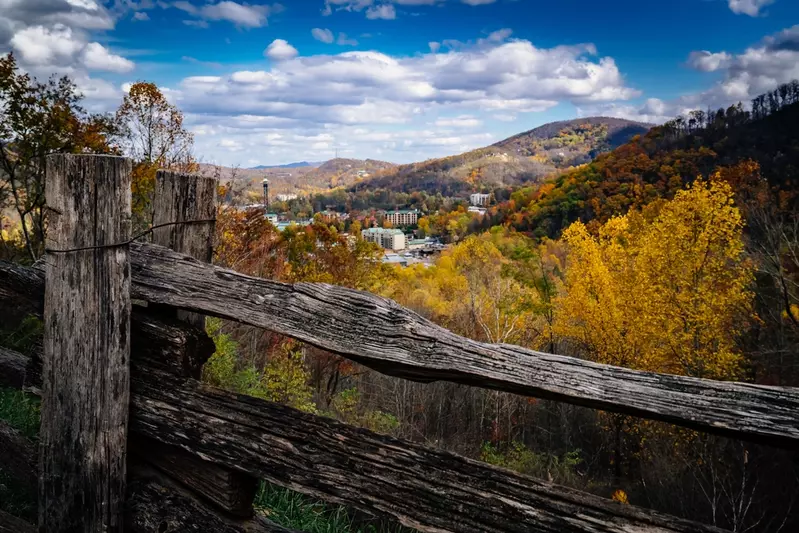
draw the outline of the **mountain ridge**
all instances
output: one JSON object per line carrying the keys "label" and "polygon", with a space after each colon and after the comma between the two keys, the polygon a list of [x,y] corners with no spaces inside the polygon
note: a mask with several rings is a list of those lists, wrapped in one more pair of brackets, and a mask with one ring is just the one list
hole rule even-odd
{"label": "mountain ridge", "polygon": [[357,190],[371,187],[403,192],[422,190],[451,196],[462,195],[470,191],[513,185],[536,180],[559,171],[587,163],[599,154],[607,152],[650,130],[651,124],[610,117],[585,117],[545,124],[533,129],[512,136],[491,145],[460,154],[398,166],[394,172],[355,184],[350,189]]}
{"label": "mountain ridge", "polygon": [[260,165],[253,167],[248,168],[248,170],[257,170],[280,169],[288,169],[310,167],[318,167],[325,162],[314,162],[302,161],[300,162],[295,162],[286,164],[278,165]]}

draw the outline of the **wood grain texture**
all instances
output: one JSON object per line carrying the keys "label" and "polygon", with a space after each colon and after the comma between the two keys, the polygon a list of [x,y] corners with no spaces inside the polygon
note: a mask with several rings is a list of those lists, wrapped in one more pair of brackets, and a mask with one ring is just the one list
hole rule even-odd
{"label": "wood grain texture", "polygon": [[131,249],[133,292],[137,298],[199,312],[269,329],[343,356],[388,375],[424,382],[445,380],[659,420],[717,434],[793,449],[799,448],[799,389],[724,382],[632,370],[559,355],[538,352],[511,345],[491,345],[460,337],[392,301],[369,293],[325,284],[300,283],[292,285],[251,277],[219,267],[207,265],[162,247],[137,243]]}
{"label": "wood grain texture", "polygon": [[[134,305],[132,309],[131,332],[132,350],[148,353],[150,361],[164,371],[183,376],[194,375],[214,352],[215,346],[202,329],[189,327],[169,314],[154,313],[151,309]],[[16,309],[24,309],[26,313],[41,316],[44,297],[45,278],[43,269],[22,266],[0,260],[0,296],[5,304]],[[13,351],[0,348],[0,361],[7,357],[8,361],[0,365],[5,371],[0,373],[0,378],[12,387],[41,386],[41,353],[34,352],[32,359]],[[25,365],[24,374],[21,369]],[[42,343],[38,342],[40,350]]]}
{"label": "wood grain texture", "polygon": [[[287,533],[291,531],[274,524],[260,516],[247,520],[232,518],[208,509],[192,492],[172,482],[142,464],[135,462],[131,474],[132,483],[129,482],[125,515],[125,530],[137,533],[183,533],[187,532],[240,533]],[[32,441],[19,434],[0,420],[0,467],[10,474],[20,489],[32,494],[36,492],[37,477],[36,472],[36,448]],[[31,524],[0,511],[0,533],[32,533],[35,529]],[[9,462],[18,460],[23,462],[15,466]]]}
{"label": "wood grain texture", "polygon": [[248,518],[253,517],[253,501],[258,489],[258,480],[250,475],[206,461],[182,449],[166,445],[153,439],[132,435],[130,441],[131,451],[145,461],[220,509],[235,517]]}
{"label": "wood grain texture", "polygon": [[[207,263],[212,259],[216,209],[215,200],[218,183],[216,179],[193,174],[159,170],[156,174],[156,182],[154,200],[154,225],[205,220],[207,222],[171,225],[154,229],[153,242]],[[150,463],[196,492],[225,511],[236,516],[249,517],[253,514],[252,505],[258,482],[251,476],[204,461],[178,448],[163,447],[148,455]],[[205,315],[165,308],[158,311],[174,314],[179,319],[201,329],[205,329]],[[184,364],[184,372],[176,374],[200,379],[204,358],[194,358],[197,365]]]}
{"label": "wood grain texture", "polygon": [[0,510],[0,533],[35,533],[35,527],[31,524],[21,519],[9,514],[4,511]]}
{"label": "wood grain texture", "polygon": [[536,480],[506,470],[399,439],[388,437],[254,398],[227,393],[165,372],[148,357],[158,357],[152,352],[143,355],[134,351],[132,361],[131,432],[178,447],[207,461],[238,470],[327,501],[344,504],[372,515],[387,516],[424,532],[475,532],[688,533],[719,532],[720,530]]}
{"label": "wood grain texture", "polygon": [[152,372],[133,370],[132,431],[175,445],[213,462],[259,476],[271,482],[331,502],[344,504],[374,515],[392,517],[403,524],[423,532],[584,533],[623,533],[708,532],[720,530],[540,481],[470,459],[357,428],[259,399],[224,392],[190,380],[168,383],[169,376],[155,377]]}
{"label": "wood grain texture", "polygon": [[[216,211],[215,203],[218,180],[200,175],[163,170],[158,170],[156,174],[155,190],[153,207],[154,211],[153,226],[175,222],[185,222],[215,219]],[[153,243],[190,256],[202,262],[210,263],[212,258],[215,222],[209,222],[171,225],[153,229]],[[179,311],[178,317],[204,328],[204,316],[196,314]],[[199,378],[199,374],[193,377]]]}
{"label": "wood grain texture", "polygon": [[126,246],[107,247],[130,238],[131,218],[131,161],[118,157],[59,154],[47,157],[46,201],[50,209],[47,250],[62,250],[95,246],[106,247],[66,253],[48,252],[45,271],[43,384],[42,389],[42,417],[40,439],[39,530],[48,533],[70,532],[107,533],[122,531],[129,393],[130,316],[131,311],[129,254]]}
{"label": "wood grain texture", "polygon": [[38,477],[37,472],[37,455],[35,447],[32,441],[10,426],[4,421],[0,419],[0,470],[9,476],[20,487],[31,495],[35,496]]}
{"label": "wood grain texture", "polygon": [[245,520],[227,517],[210,509],[200,501],[189,491],[157,472],[142,465],[134,464],[131,468],[130,488],[126,513],[126,526],[128,531],[135,533],[277,533],[292,533],[292,530],[279,526],[260,516]]}
{"label": "wood grain texture", "polygon": [[0,347],[0,366],[3,370],[0,374],[0,386],[16,388],[23,388],[29,380],[27,378],[27,366],[30,360],[17,352]]}

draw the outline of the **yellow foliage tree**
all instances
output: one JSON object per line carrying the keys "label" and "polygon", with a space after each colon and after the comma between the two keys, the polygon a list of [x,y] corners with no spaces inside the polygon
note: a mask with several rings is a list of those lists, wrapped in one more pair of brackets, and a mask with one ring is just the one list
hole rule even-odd
{"label": "yellow foliage tree", "polygon": [[493,239],[503,237],[486,234],[481,236],[471,236],[443,253],[431,268],[419,264],[396,269],[395,278],[384,287],[384,294],[451,330],[468,337],[495,343],[511,343],[531,345],[540,330],[539,296],[534,287],[521,283],[511,272],[511,261],[504,256]]}
{"label": "yellow foliage tree", "polygon": [[613,218],[600,227],[598,237],[591,235],[582,223],[576,223],[566,230],[563,237],[569,249],[562,295],[556,301],[555,332],[595,361],[645,370],[718,379],[735,379],[741,375],[741,357],[735,345],[736,338],[744,329],[752,316],[752,294],[753,271],[744,256],[741,215],[733,203],[733,191],[729,185],[715,178],[709,181],[698,179],[688,189],[678,192],[673,201],[663,203],[644,213],[632,212],[625,216]]}
{"label": "yellow foliage tree", "polygon": [[193,135],[184,128],[182,111],[169,102],[161,91],[154,83],[144,82],[137,82],[130,87],[115,115],[115,121],[119,130],[118,142],[122,146],[124,153],[134,160],[132,176],[132,208],[135,228],[145,228],[151,221],[151,204],[154,191],[156,171],[160,168],[189,172],[194,172],[199,168],[192,154],[193,144]]}

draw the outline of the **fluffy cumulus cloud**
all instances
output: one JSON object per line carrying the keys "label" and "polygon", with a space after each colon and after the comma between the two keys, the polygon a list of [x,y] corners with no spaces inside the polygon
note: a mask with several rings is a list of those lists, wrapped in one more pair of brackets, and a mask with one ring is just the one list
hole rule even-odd
{"label": "fluffy cumulus cloud", "polygon": [[109,86],[102,82],[89,78],[92,72],[128,73],[136,67],[132,61],[114,53],[101,43],[92,41],[90,36],[93,31],[114,29],[114,17],[106,8],[103,3],[96,0],[0,0],[0,53],[13,50],[23,68],[38,76],[46,77],[53,73],[70,74],[80,86],[85,87],[89,93],[105,96],[109,95]]}
{"label": "fluffy cumulus cloud", "polygon": [[90,70],[94,70],[124,73],[131,72],[134,68],[134,63],[127,59],[118,55],[110,53],[109,50],[99,43],[93,42],[87,44],[83,52],[83,61],[85,66]]}
{"label": "fluffy cumulus cloud", "polygon": [[292,59],[298,56],[298,50],[287,42],[286,40],[280,39],[274,39],[264,51],[264,56],[275,61],[282,61]]}
{"label": "fluffy cumulus cloud", "polygon": [[765,38],[738,54],[703,51],[693,52],[689,55],[688,64],[703,72],[719,72],[723,78],[706,90],[667,101],[650,99],[642,106],[635,106],[615,104],[602,106],[587,106],[582,109],[584,114],[607,114],[633,119],[661,122],[696,109],[725,107],[740,102],[747,104],[755,96],[774,89],[778,85],[799,78],[799,24]]}
{"label": "fluffy cumulus cloud", "polygon": [[[581,105],[631,99],[640,93],[626,84],[613,58],[599,56],[593,45],[583,45],[540,48],[526,40],[509,40],[510,30],[501,30],[483,38],[441,51],[396,58],[374,50],[302,56],[284,40],[275,40],[264,53],[273,61],[268,69],[241,70],[225,75],[185,78],[179,88],[178,104],[189,114],[198,137],[198,151],[205,149],[229,163],[249,153],[268,154],[270,149],[283,149],[283,154],[294,153],[298,157],[311,157],[305,137],[335,132],[336,142],[318,157],[328,157],[335,148],[343,155],[350,148],[354,155],[410,160],[478,147],[495,140],[481,132],[485,119],[512,120],[520,114],[545,110],[565,101]],[[313,34],[323,42],[329,42],[335,35],[321,29]],[[234,140],[245,148],[240,155],[233,145],[221,146],[220,139]],[[262,148],[252,147],[252,143],[262,143]]]}
{"label": "fluffy cumulus cloud", "polygon": [[735,14],[745,14],[753,17],[758,16],[763,8],[774,3],[775,0],[728,0],[729,7]]}
{"label": "fluffy cumulus cloud", "polygon": [[711,72],[728,67],[732,56],[726,52],[712,53],[708,51],[694,51],[689,55],[688,64],[692,67],[700,71],[707,72]]}
{"label": "fluffy cumulus cloud", "polygon": [[799,78],[799,24],[767,37],[758,43],[749,47],[742,54],[733,54],[719,53],[710,55],[724,58],[716,70],[724,73],[723,79],[699,96],[701,102],[714,106],[726,105],[741,100],[746,101],[762,93],[773,89],[779,84]]}
{"label": "fluffy cumulus cloud", "polygon": [[502,43],[477,45],[462,50],[396,58],[374,51],[355,51],[332,55],[297,57],[297,50],[284,40],[278,39],[270,44],[264,55],[277,61],[270,70],[239,71],[223,78],[210,89],[205,82],[199,86],[190,78],[184,82],[189,104],[201,106],[210,103],[233,107],[238,112],[277,115],[294,115],[309,107],[324,122],[333,119],[325,109],[350,108],[354,113],[340,116],[357,117],[357,110],[372,103],[400,106],[439,106],[510,110],[516,112],[533,111],[552,107],[560,101],[585,102],[624,100],[637,96],[639,92],[626,86],[613,58],[597,58],[591,45],[538,48],[528,41],[519,40]]}

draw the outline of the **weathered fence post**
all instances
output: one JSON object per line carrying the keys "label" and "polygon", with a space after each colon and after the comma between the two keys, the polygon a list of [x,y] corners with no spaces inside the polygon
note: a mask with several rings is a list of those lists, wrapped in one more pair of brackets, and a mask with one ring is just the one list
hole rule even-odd
{"label": "weathered fence post", "polygon": [[125,490],[129,392],[130,318],[130,272],[128,247],[116,245],[129,239],[131,228],[131,162],[121,157],[59,154],[47,157],[46,201],[50,210],[47,243],[44,318],[44,349],[39,470],[39,531],[48,533],[69,532],[121,532]]}
{"label": "weathered fence post", "polygon": [[[184,253],[204,262],[211,262],[215,227],[214,221],[216,209],[215,200],[218,181],[213,178],[164,170],[159,170],[156,175],[153,225],[187,222],[195,222],[187,224],[175,224],[153,229],[153,243]],[[180,449],[149,442],[142,447],[155,453],[146,455],[149,462],[231,514],[242,517],[250,517],[253,511],[252,504],[257,488],[257,480],[250,476],[202,460]],[[201,365],[191,366],[203,358],[189,356],[183,365],[186,377],[201,378]],[[205,316],[178,310],[177,317],[196,326],[204,328]]]}
{"label": "weathered fence post", "polygon": [[[213,178],[164,170],[159,170],[156,174],[154,201],[153,243],[164,246],[207,263],[211,262],[213,250],[213,240],[215,228],[215,201],[218,182]],[[203,329],[205,328],[205,319],[203,315],[178,311],[177,317]],[[169,224],[174,222],[179,223],[158,228],[162,224]],[[190,377],[200,378],[199,373]]]}

